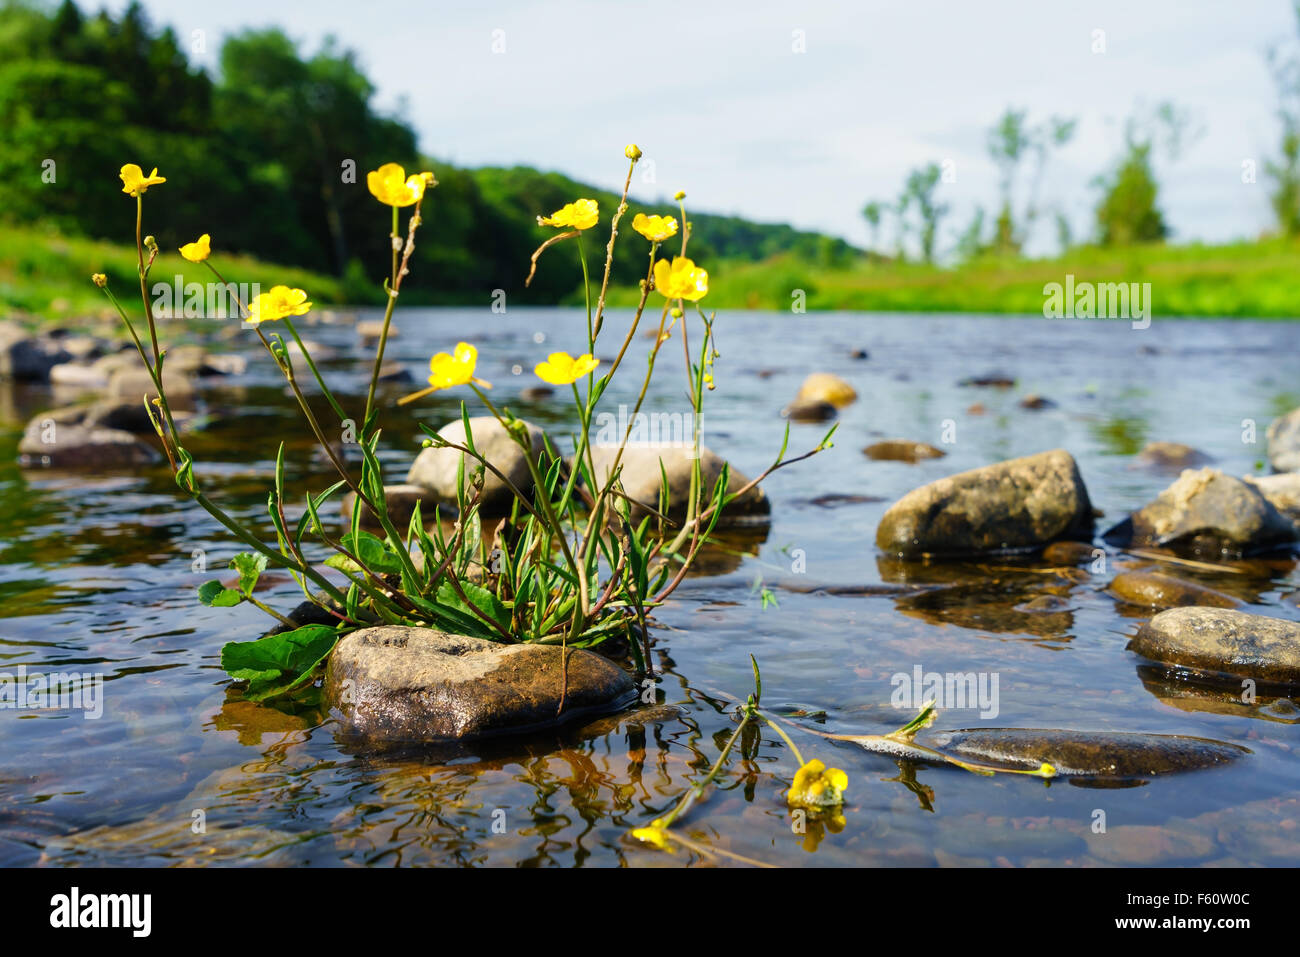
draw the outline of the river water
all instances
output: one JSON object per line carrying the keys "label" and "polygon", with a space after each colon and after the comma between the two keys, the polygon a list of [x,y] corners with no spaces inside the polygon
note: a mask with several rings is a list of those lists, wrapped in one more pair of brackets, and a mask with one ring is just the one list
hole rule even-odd
{"label": "river water", "polygon": [[[716,552],[655,616],[660,708],[551,733],[455,751],[374,753],[345,742],[327,716],[245,703],[218,666],[221,644],[258,635],[270,621],[254,608],[204,609],[193,595],[238,550],[221,528],[179,494],[165,469],[100,474],[23,471],[12,463],[26,419],[65,400],[47,387],[0,385],[0,672],[102,674],[102,717],[71,710],[0,709],[0,864],[635,865],[734,864],[734,856],[777,865],[1294,865],[1300,858],[1300,729],[1283,708],[1260,709],[1162,674],[1124,648],[1146,612],[1119,605],[1103,589],[1115,572],[1151,563],[1115,551],[1073,573],[1031,559],[923,566],[887,561],[874,547],[874,529],[889,503],[916,486],[967,468],[1061,446],[1075,455],[1104,529],[1153,497],[1177,475],[1136,466],[1134,454],[1149,440],[1186,441],[1236,476],[1265,468],[1264,430],[1271,419],[1300,404],[1300,325],[1159,319],[1143,330],[1124,322],[978,317],[744,313],[719,317],[716,383],[703,419],[705,442],[751,476],[771,462],[782,440],[781,410],[809,371],[830,371],[850,380],[860,397],[840,414],[834,449],[771,476],[772,527]],[[730,709],[752,689],[749,654],[762,664],[765,705],[834,733],[885,733],[912,716],[893,700],[898,675],[972,673],[997,686],[994,707],[945,710],[935,726],[1144,731],[1198,736],[1244,745],[1253,753],[1235,764],[1108,790],[913,764],[802,734],[795,743],[850,777],[843,817],[796,826],[783,800],[797,764],[783,741],[766,731],[733,758],[715,788],[676,827],[699,848],[661,852],[627,839],[627,831],[660,815],[708,768],[734,727]],[[208,427],[188,442],[212,497],[266,528],[265,503],[278,438],[289,439],[289,483],[299,494],[331,482],[267,357],[256,358],[246,332],[226,328],[213,348],[255,356],[247,375],[203,385]],[[480,347],[479,373],[516,412],[566,435],[564,397],[521,402],[533,365],[552,349],[582,351],[586,319],[579,310],[400,311],[390,353],[422,381],[429,354],[468,338]],[[1235,563],[1231,572],[1163,565],[1161,569],[1231,593],[1260,613],[1298,620],[1296,561],[1288,555]],[[438,426],[457,414],[457,396],[445,393],[386,416],[383,458],[399,482],[420,441],[417,417]],[[350,325],[318,325],[304,334],[338,350],[326,371],[344,394],[364,393],[365,356]],[[686,414],[680,347],[669,344],[647,410]],[[948,454],[916,465],[867,459],[862,447],[891,436],[930,442]],[[647,344],[641,336],[603,409],[632,401]],[[268,573],[261,599],[286,610],[301,597],[287,577]],[[612,356],[629,315],[613,311],[598,354]],[[815,446],[826,426],[794,425],[791,453]],[[992,371],[1017,380],[1007,390],[958,384]],[[1018,405],[1031,392],[1056,403],[1034,411]],[[1060,599],[1049,613],[1023,606],[1043,595]],[[386,402],[414,387],[390,387]]]}

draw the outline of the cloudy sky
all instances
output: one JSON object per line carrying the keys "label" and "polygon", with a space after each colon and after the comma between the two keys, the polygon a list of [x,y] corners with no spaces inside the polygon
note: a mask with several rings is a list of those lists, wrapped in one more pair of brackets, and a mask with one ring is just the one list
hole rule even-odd
{"label": "cloudy sky", "polygon": [[[221,35],[248,26],[279,25],[311,52],[329,32],[357,51],[387,110],[400,111],[418,130],[425,153],[464,165],[530,163],[615,189],[622,185],[624,143],[641,144],[654,182],[634,182],[634,193],[649,199],[685,188],[694,207],[829,231],[863,244],[868,236],[859,211],[868,198],[894,199],[908,170],[929,161],[950,162],[956,180],[941,187],[953,211],[941,230],[941,245],[949,246],[978,203],[991,208],[997,199],[997,174],[985,150],[986,130],[1008,105],[1029,109],[1031,118],[1064,115],[1080,121],[1074,141],[1050,160],[1040,195],[1068,214],[1078,235],[1089,229],[1095,177],[1106,170],[1120,150],[1124,118],[1136,108],[1170,98],[1193,113],[1204,134],[1176,163],[1159,162],[1164,209],[1177,239],[1214,241],[1254,235],[1270,223],[1263,164],[1277,144],[1276,98],[1265,55],[1270,45],[1293,42],[1297,33],[1287,0],[1150,0],[927,2],[749,2],[553,0],[549,3],[443,2],[225,0],[201,5],[184,0],[144,0],[153,19],[173,25],[184,41],[202,29],[208,48],[198,59],[212,66]],[[1241,182],[1246,159],[1259,164],[1259,183]],[[1055,231],[1045,223],[1033,245],[1050,250]]]}

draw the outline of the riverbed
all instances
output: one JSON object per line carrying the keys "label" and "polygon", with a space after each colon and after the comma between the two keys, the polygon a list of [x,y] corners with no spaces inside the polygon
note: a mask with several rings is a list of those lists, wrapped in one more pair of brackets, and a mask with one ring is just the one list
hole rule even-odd
{"label": "riverbed", "polygon": [[[222,643],[255,637],[271,622],[255,608],[202,608],[194,595],[239,550],[219,526],[180,494],[165,468],[92,474],[18,469],[15,448],[27,419],[66,400],[46,386],[0,385],[0,672],[86,672],[103,676],[102,717],[74,710],[0,709],[0,864],[229,864],[586,866],[726,864],[877,866],[1294,865],[1300,858],[1300,726],[1285,707],[1261,708],[1169,675],[1125,649],[1148,612],[1118,603],[1104,588],[1119,570],[1153,567],[1229,593],[1252,612],[1300,621],[1300,573],[1290,552],[1248,559],[1216,571],[1102,550],[1100,561],[1065,570],[1031,557],[923,565],[881,556],[873,538],[884,509],[910,489],[958,471],[1061,446],[1075,455],[1103,530],[1152,498],[1178,475],[1138,464],[1135,454],[1150,440],[1187,442],[1232,476],[1266,471],[1264,429],[1300,401],[1300,326],[1283,322],[1154,319],[1147,330],[1119,321],[964,316],[736,313],[717,319],[718,358],[702,424],[705,443],[752,477],[770,464],[781,446],[784,408],[810,371],[833,372],[853,384],[859,399],[839,412],[834,448],[770,476],[771,528],[727,542],[655,613],[654,655],[661,678],[655,705],[553,733],[453,749],[379,752],[348,741],[326,714],[291,712],[244,701],[218,664]],[[1003,727],[1156,732],[1205,737],[1251,749],[1242,762],[1103,790],[1015,775],[993,777],[905,762],[794,731],[797,745],[850,778],[843,814],[797,826],[783,798],[798,764],[779,737],[766,731],[732,759],[717,786],[675,827],[697,847],[666,853],[629,839],[626,832],[661,815],[705,772],[734,728],[733,709],[752,690],[751,653],[763,668],[764,704],[805,727],[846,734],[887,733],[913,716],[894,692],[917,674],[976,674],[995,699],[941,712],[936,728]],[[210,496],[271,532],[264,509],[279,438],[288,440],[288,482],[299,494],[332,482],[265,355],[243,375],[206,381],[201,396],[207,426],[187,440]],[[533,366],[552,350],[583,351],[586,316],[576,309],[400,309],[389,354],[422,383],[430,354],[470,339],[496,399],[566,441],[572,419],[563,393],[524,401]],[[416,386],[385,386],[382,453],[390,482],[400,482],[419,446],[418,418],[438,427],[458,415],[458,395],[444,392],[400,411],[391,402]],[[341,394],[364,398],[367,352],[350,324],[306,326],[303,333],[337,353],[322,366]],[[669,416],[688,414],[680,345],[670,343],[646,409]],[[869,460],[862,447],[889,437],[926,441],[947,454],[915,463]],[[639,336],[602,409],[633,402],[648,342]],[[287,576],[268,573],[258,599],[286,610],[302,597]],[[255,355],[247,330],[219,329],[211,349]],[[829,425],[793,424],[790,453],[812,449]],[[612,356],[630,316],[612,311],[597,355]],[[1004,388],[959,383],[996,374],[1015,382]],[[1020,404],[1031,393],[1051,401],[1038,409]]]}

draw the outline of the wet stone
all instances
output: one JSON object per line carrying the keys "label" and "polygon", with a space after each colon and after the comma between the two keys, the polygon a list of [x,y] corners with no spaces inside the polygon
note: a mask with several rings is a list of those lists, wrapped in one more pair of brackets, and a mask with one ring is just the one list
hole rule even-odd
{"label": "wet stone", "polygon": [[856,400],[858,394],[849,383],[840,377],[830,373],[819,372],[811,374],[805,378],[795,398],[795,402],[826,402],[838,408],[846,406]]}
{"label": "wet stone", "polygon": [[1128,538],[1128,545],[1162,547],[1195,555],[1238,556],[1261,552],[1295,540],[1297,527],[1276,509],[1255,486],[1211,468],[1185,471],[1153,501],[1136,512],[1128,523],[1123,523],[1106,534],[1112,540]]}
{"label": "wet stone", "polygon": [[1162,611],[1142,626],[1127,647],[1149,660],[1186,667],[1194,670],[1253,678],[1263,681],[1289,685],[1300,685],[1300,623],[1233,610],[1198,607],[1186,607]]}
{"label": "wet stone", "polygon": [[1060,541],[1050,544],[1043,550],[1042,557],[1045,562],[1052,564],[1074,566],[1091,563],[1104,556],[1104,551],[1087,542]]}
{"label": "wet stone", "polygon": [[[391,741],[434,741],[472,738],[537,730],[622,709],[637,697],[631,677],[614,663],[585,650],[526,644],[507,645],[423,628],[386,626],[355,631],[340,641],[331,655],[325,685],[326,700],[345,727],[364,738]],[[567,690],[562,660],[567,653]],[[563,697],[563,711],[556,715]]]}
{"label": "wet stone", "polygon": [[887,511],[877,530],[876,545],[887,553],[911,556],[925,554],[948,556],[1036,549],[1058,539],[1091,538],[1093,517],[1090,500],[1074,459],[1068,452],[1058,449],[963,472],[910,491]]}
{"label": "wet stone", "polygon": [[1109,592],[1121,600],[1132,604],[1161,609],[1184,606],[1202,606],[1224,608],[1236,608],[1240,604],[1236,599],[1201,585],[1157,572],[1147,571],[1127,571],[1119,574],[1110,582]]}
{"label": "wet stone", "polygon": [[[666,474],[668,485],[668,514],[673,517],[684,516],[689,496],[694,457],[692,447],[673,447],[629,446],[624,449],[620,464],[620,480],[627,497],[642,508],[633,508],[633,517],[636,521],[645,507],[658,509],[662,476]],[[719,526],[765,522],[770,514],[770,501],[760,487],[754,487],[724,507]],[[725,460],[706,447],[701,447],[700,462],[702,480],[706,490],[711,490],[719,479]],[[611,472],[618,449],[611,445],[592,448],[596,481],[604,483]],[[727,491],[733,494],[749,483],[750,479],[733,466],[729,471]]]}
{"label": "wet stone", "polygon": [[1300,407],[1271,422],[1266,432],[1269,461],[1273,468],[1279,472],[1300,471]]}
{"label": "wet stone", "polygon": [[[465,489],[469,489],[473,473],[483,466],[474,457],[450,447],[429,447],[421,451],[406,476],[406,484],[425,488],[434,500],[444,505],[455,505],[457,501],[457,474],[463,456]],[[523,494],[530,495],[533,484],[525,452],[494,416],[479,416],[468,419],[476,451],[503,474]],[[513,499],[512,491],[496,474],[484,468],[482,506],[489,511],[508,508]],[[546,442],[543,430],[525,422],[528,428],[533,459],[542,473],[546,471]],[[440,428],[438,434],[449,441],[467,447],[464,423],[458,419]]]}
{"label": "wet stone", "polygon": [[1155,441],[1147,444],[1136,456],[1135,465],[1167,470],[1178,470],[1205,465],[1211,461],[1211,457],[1189,445],[1175,442]]}
{"label": "wet stone", "polygon": [[1203,738],[1126,732],[1086,732],[1054,730],[1000,728],[996,729],[971,729],[937,732],[924,743],[945,753],[975,762],[1029,770],[1036,769],[1044,762],[1051,764],[1059,774],[1110,780],[1144,780],[1153,776],[1228,764],[1250,753],[1247,749],[1235,745]]}

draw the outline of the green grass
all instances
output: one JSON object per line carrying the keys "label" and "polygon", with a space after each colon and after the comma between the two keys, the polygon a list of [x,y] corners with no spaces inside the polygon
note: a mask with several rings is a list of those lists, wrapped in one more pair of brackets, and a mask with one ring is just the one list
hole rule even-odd
{"label": "green grass", "polygon": [[[1277,239],[1220,246],[1153,246],[1118,249],[1082,247],[1054,260],[984,259],[950,268],[860,260],[833,268],[783,254],[762,262],[701,263],[710,269],[711,287],[706,303],[720,310],[753,309],[790,310],[796,289],[805,292],[807,310],[1043,314],[1044,286],[1073,274],[1076,282],[1150,282],[1153,316],[1296,318],[1300,313],[1300,243]],[[60,236],[34,227],[0,229],[0,308],[5,314],[55,319],[115,316],[89,275],[104,271],[122,302],[136,302],[136,254],[133,246]],[[306,289],[317,304],[341,304],[348,298],[342,280],[298,268],[273,265],[250,257],[217,255],[218,267],[231,282],[259,282],[265,287],[281,283]],[[171,282],[178,273],[188,281],[208,282],[209,272],[167,252],[154,265],[152,280]],[[632,306],[638,297],[635,288],[610,289],[611,304]],[[569,301],[581,302],[578,292]]]}
{"label": "green grass", "polygon": [[[706,302],[713,308],[791,310],[795,290],[804,290],[807,310],[1004,313],[1042,315],[1047,282],[1062,283],[1068,273],[1078,282],[1150,282],[1153,316],[1294,318],[1300,315],[1300,244],[1280,239],[1220,246],[1150,246],[1125,249],[1080,248],[1054,260],[982,259],[951,268],[861,261],[839,268],[828,268],[783,256],[760,263],[704,263],[710,271],[710,292]],[[623,306],[635,301],[635,293],[620,289],[615,301]]]}
{"label": "green grass", "polygon": [[[116,318],[102,291],[92,284],[90,276],[98,271],[107,275],[112,289],[128,311],[139,310],[137,255],[134,246],[63,236],[30,227],[0,228],[0,310],[4,314],[56,320],[95,317]],[[316,303],[342,303],[345,298],[341,280],[294,267],[277,266],[245,256],[217,255],[212,260],[231,283],[260,283],[264,289],[280,283],[305,289]],[[173,283],[178,273],[186,283],[214,281],[208,268],[186,262],[175,252],[161,252],[151,272],[151,282]]]}

